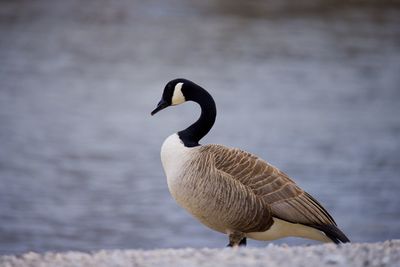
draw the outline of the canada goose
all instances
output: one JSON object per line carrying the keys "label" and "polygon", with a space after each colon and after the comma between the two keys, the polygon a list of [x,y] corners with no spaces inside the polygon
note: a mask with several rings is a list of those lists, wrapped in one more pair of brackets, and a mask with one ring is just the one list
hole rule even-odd
{"label": "canada goose", "polygon": [[199,119],[186,129],[173,134],[164,141],[161,150],[161,160],[167,179],[168,187],[171,194],[180,206],[184,208],[207,227],[229,235],[229,246],[246,245],[246,237],[258,240],[272,240],[292,236],[327,242],[341,243],[350,242],[344,233],[338,229],[334,220],[321,204],[301,188],[282,171],[256,156],[245,151],[216,144],[200,145],[199,141],[209,132],[215,122],[216,114],[216,105],[211,95],[204,89],[198,85],[186,79],[174,79],[165,86],[161,100],[151,114],[152,115],[169,106],[178,105],[187,101],[193,101],[199,104],[201,108],[201,115]]}

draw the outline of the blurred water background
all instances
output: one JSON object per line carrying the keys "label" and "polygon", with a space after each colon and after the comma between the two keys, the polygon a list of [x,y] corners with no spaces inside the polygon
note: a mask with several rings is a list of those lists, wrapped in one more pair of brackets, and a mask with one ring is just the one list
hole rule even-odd
{"label": "blurred water background", "polygon": [[[212,93],[217,103],[218,115],[216,125],[202,143],[221,143],[253,152],[286,172],[327,207],[345,233],[355,242],[378,241],[400,237],[400,120],[399,116],[400,86],[400,5],[390,1],[243,1],[211,0],[205,1],[163,0],[19,1],[2,1],[0,7],[0,254],[27,252],[129,248],[223,247],[228,243],[225,236],[207,229],[176,205],[168,191],[159,156],[160,145],[168,135],[184,128],[199,116],[199,108],[191,103],[166,110],[151,118],[150,112],[159,100],[166,81],[178,77],[188,78],[202,85]],[[303,244],[311,241],[286,239],[275,243]],[[267,242],[250,241],[250,246],[266,246]]]}

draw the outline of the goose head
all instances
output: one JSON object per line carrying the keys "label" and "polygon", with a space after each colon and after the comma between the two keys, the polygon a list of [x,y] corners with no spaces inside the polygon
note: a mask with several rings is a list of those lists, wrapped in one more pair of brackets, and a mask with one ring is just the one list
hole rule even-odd
{"label": "goose head", "polygon": [[184,79],[174,79],[167,83],[165,87],[163,92],[162,97],[157,106],[150,114],[153,115],[162,110],[170,106],[173,106],[181,104],[189,100],[191,100],[189,91],[191,87],[197,86],[192,82],[188,80]]}
{"label": "goose head", "polygon": [[192,101],[198,103],[201,108],[201,114],[198,120],[187,128],[178,132],[179,137],[187,147],[199,146],[199,140],[209,132],[215,121],[216,115],[216,108],[215,103],[211,95],[204,89],[195,83],[185,79],[174,79],[166,84],[163,92],[162,97],[157,106],[150,114],[153,115],[162,110],[170,106],[173,106],[181,104],[187,101]]}

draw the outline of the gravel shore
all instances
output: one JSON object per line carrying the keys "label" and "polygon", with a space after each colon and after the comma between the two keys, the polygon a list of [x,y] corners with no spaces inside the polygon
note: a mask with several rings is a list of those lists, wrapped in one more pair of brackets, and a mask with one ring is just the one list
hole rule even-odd
{"label": "gravel shore", "polygon": [[100,267],[105,266],[109,267],[118,266],[149,266],[156,267],[173,266],[177,267],[202,266],[268,266],[272,267],[277,266],[281,267],[290,266],[400,266],[400,240],[392,240],[379,243],[356,243],[337,246],[332,244],[328,244],[312,246],[303,246],[291,247],[283,245],[278,246],[271,244],[264,248],[214,249],[194,249],[190,248],[182,249],[136,250],[104,250],[87,253],[82,252],[48,253],[43,254],[29,253],[18,256],[0,256],[0,267],[20,267],[25,266],[46,267],[50,266],[67,267],[93,266]]}

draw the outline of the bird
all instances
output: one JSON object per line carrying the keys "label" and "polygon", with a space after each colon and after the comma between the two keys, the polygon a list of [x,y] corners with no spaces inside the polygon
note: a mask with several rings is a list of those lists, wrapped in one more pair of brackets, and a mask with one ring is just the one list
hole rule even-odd
{"label": "bird", "polygon": [[177,78],[168,82],[163,91],[161,99],[150,115],[154,115],[169,106],[175,106],[191,100],[200,105],[201,113],[199,119],[185,129],[173,134],[166,138],[161,147],[161,161],[167,180],[168,189],[178,204],[202,223],[213,230],[228,235],[229,247],[247,246],[247,238],[258,240],[268,241],[288,237],[297,237],[324,242],[343,243],[350,242],[346,235],[340,230],[332,217],[324,207],[313,197],[301,188],[285,173],[266,161],[255,155],[237,148],[233,148],[218,144],[209,144],[203,145],[198,142],[208,133],[215,123],[217,113],[215,101],[208,91],[199,85],[187,79]]}

